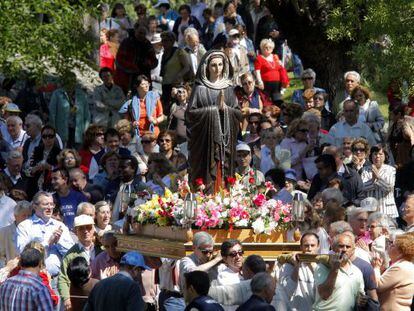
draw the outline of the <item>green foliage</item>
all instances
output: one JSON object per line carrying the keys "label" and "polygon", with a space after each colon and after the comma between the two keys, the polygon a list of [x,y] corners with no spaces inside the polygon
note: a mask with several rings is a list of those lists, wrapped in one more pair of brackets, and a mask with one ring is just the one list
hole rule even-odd
{"label": "green foliage", "polygon": [[88,13],[95,14],[99,0],[81,0],[77,1],[59,0],[1,0],[0,5],[0,35],[2,47],[0,51],[0,71],[7,75],[19,76],[23,71],[41,79],[45,74],[54,71],[59,74],[64,74],[74,68],[78,63],[87,61],[95,42],[91,38],[89,33],[84,27],[84,18]]}
{"label": "green foliage", "polygon": [[330,40],[337,41],[347,40],[351,43],[351,55],[357,64],[360,64],[363,75],[371,82],[373,87],[384,89],[394,79],[407,81],[410,87],[410,93],[414,94],[414,47],[414,1],[410,0],[344,0],[330,10],[328,19],[327,36]]}

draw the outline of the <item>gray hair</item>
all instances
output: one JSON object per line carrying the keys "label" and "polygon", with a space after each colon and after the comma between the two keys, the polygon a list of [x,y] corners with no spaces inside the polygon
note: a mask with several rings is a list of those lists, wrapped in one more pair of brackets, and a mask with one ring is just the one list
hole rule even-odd
{"label": "gray hair", "polygon": [[87,208],[91,208],[93,210],[93,214],[95,214],[95,206],[92,204],[88,202],[81,202],[83,203],[79,203],[77,207],[76,216],[82,215],[83,214],[85,209]]}
{"label": "gray hair", "polygon": [[29,202],[25,200],[17,202],[17,203],[14,208],[14,215],[18,215],[25,211],[32,211],[32,204]]}
{"label": "gray hair", "polygon": [[12,115],[13,116],[9,116],[6,121],[6,123],[7,125],[9,121],[13,121],[17,123],[18,125],[22,125],[23,123],[22,119],[18,116]]}
{"label": "gray hair", "polygon": [[111,206],[109,202],[104,201],[100,201],[96,203],[95,204],[95,211],[98,212],[99,212],[101,208],[105,207],[109,207],[111,210]]}
{"label": "gray hair", "polygon": [[272,287],[274,280],[272,276],[269,273],[265,272],[260,272],[256,274],[255,274],[252,279],[250,284],[251,288],[253,294],[259,294],[263,292],[265,290]]}
{"label": "gray hair", "polygon": [[355,71],[349,71],[345,73],[344,76],[344,80],[346,80],[347,76],[350,75],[354,75],[356,78],[356,82],[359,83],[360,83],[361,77],[359,73]]}
{"label": "gray hair", "polygon": [[321,122],[321,117],[320,117],[317,115],[308,111],[307,111],[303,113],[302,119],[306,120],[308,123],[312,123],[318,125],[320,128]]}
{"label": "gray hair", "polygon": [[43,125],[43,123],[41,119],[38,115],[32,114],[28,114],[25,119],[26,122],[30,122],[31,123],[38,128],[41,129]]}
{"label": "gray hair", "polygon": [[199,34],[197,30],[195,28],[191,27],[187,28],[184,32],[184,37],[186,42],[189,37],[196,36],[198,38],[199,38]]}
{"label": "gray hair", "polygon": [[301,79],[306,78],[304,77],[309,77],[309,76],[313,78],[315,81],[316,77],[316,74],[314,70],[310,68],[303,70],[301,77]]}
{"label": "gray hair", "polygon": [[365,209],[356,207],[348,207],[347,213],[348,217],[348,221],[351,221],[358,217],[358,215],[362,214],[363,213],[368,213]]}
{"label": "gray hair", "polygon": [[346,232],[338,234],[333,238],[332,247],[335,248],[338,246],[339,240],[340,238],[345,236],[350,238],[351,241],[354,248],[355,248],[355,236],[352,231],[346,231]]}
{"label": "gray hair", "polygon": [[342,193],[339,189],[333,188],[328,188],[324,190],[323,190],[321,194],[322,196],[322,201],[325,203],[332,200],[338,202],[336,203],[342,204],[344,200],[343,194]]}
{"label": "gray hair", "polygon": [[263,50],[265,46],[271,46],[274,50],[275,44],[273,41],[274,40],[268,39],[262,39],[260,43],[260,48],[261,52]]}
{"label": "gray hair", "polygon": [[214,241],[211,235],[206,232],[202,231],[195,233],[193,237],[193,245],[196,247],[198,247],[202,245],[213,245],[214,243]]}
{"label": "gray hair", "polygon": [[15,159],[22,159],[23,157],[22,153],[20,151],[16,150],[13,150],[9,152],[7,156],[7,161]]}
{"label": "gray hair", "polygon": [[377,222],[377,226],[380,227],[382,227],[388,229],[394,229],[397,227],[394,221],[389,216],[384,214],[380,212],[372,212],[368,217],[368,225],[369,225],[373,222]]}
{"label": "gray hair", "polygon": [[341,234],[348,231],[352,232],[352,228],[348,222],[344,221],[340,220],[342,221],[337,221],[330,224],[329,231],[333,233],[334,236]]}
{"label": "gray hair", "polygon": [[39,203],[40,196],[41,197],[48,197],[53,199],[53,194],[49,192],[44,191],[41,191],[37,192],[34,196],[32,200],[32,204],[36,204]]}

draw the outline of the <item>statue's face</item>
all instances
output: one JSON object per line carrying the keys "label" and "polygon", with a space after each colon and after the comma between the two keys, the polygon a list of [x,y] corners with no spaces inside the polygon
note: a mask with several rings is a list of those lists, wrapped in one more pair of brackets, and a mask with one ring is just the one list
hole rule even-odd
{"label": "statue's face", "polygon": [[223,66],[224,68],[223,58],[221,57],[217,57],[212,59],[211,60],[209,63],[208,68],[210,79],[215,78],[221,78],[223,73]]}

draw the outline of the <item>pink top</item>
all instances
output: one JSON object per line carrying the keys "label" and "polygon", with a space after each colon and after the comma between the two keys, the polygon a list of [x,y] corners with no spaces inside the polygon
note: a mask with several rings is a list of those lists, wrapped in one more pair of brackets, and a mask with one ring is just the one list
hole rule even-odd
{"label": "pink top", "polygon": [[115,68],[114,64],[115,62],[115,56],[111,54],[108,44],[102,44],[100,48],[100,66],[101,68],[106,67],[110,68],[113,72]]}

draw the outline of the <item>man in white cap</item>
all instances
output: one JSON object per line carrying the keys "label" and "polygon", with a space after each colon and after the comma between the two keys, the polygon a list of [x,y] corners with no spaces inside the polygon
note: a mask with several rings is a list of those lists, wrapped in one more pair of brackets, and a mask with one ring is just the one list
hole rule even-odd
{"label": "man in white cap", "polygon": [[23,122],[21,118],[17,116],[9,116],[6,120],[7,131],[7,135],[4,138],[9,144],[13,149],[20,148],[20,151],[22,151],[24,143],[28,137],[26,133],[23,129]]}
{"label": "man in white cap", "polygon": [[236,160],[237,164],[236,171],[237,174],[241,175],[242,179],[241,181],[245,186],[252,185],[261,185],[265,180],[264,176],[262,172],[256,169],[251,167],[250,164],[252,160],[251,149],[246,143],[241,143],[236,146]]}
{"label": "man in white cap", "polygon": [[93,217],[82,214],[74,218],[74,229],[79,242],[71,247],[63,258],[61,268],[61,272],[58,279],[58,289],[66,310],[69,310],[71,306],[70,297],[70,281],[67,274],[67,268],[70,262],[75,258],[81,256],[85,258],[90,263],[101,251],[100,247],[99,247],[94,244],[94,236],[95,230]]}

